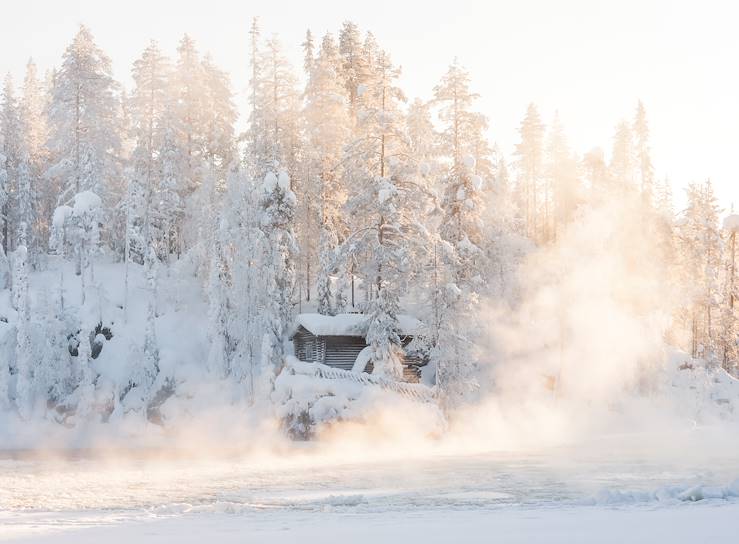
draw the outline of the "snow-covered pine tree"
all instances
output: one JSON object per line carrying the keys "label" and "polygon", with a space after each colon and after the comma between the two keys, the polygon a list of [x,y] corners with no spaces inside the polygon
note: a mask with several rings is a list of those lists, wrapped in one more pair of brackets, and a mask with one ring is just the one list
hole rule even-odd
{"label": "snow-covered pine tree", "polygon": [[595,147],[584,154],[581,161],[584,172],[584,178],[589,189],[589,195],[591,199],[600,198],[610,189],[610,178],[603,151],[600,147]]}
{"label": "snow-covered pine tree", "polygon": [[645,202],[651,203],[654,195],[654,170],[651,158],[651,154],[649,140],[649,128],[643,103],[639,100],[636,110],[633,122],[632,128],[636,158],[637,182]]}
{"label": "snow-covered pine tree", "polygon": [[3,156],[4,160],[4,179],[3,187],[4,191],[4,198],[3,207],[0,211],[0,218],[2,222],[2,241],[5,248],[11,251],[15,246],[18,221],[16,213],[15,197],[18,187],[18,174],[23,152],[22,129],[20,122],[20,111],[11,76],[8,74],[5,79],[0,100],[0,152]]}
{"label": "snow-covered pine tree", "polygon": [[46,174],[60,185],[60,193],[57,199],[58,204],[69,204],[76,195],[86,191],[91,191],[98,195],[108,209],[118,202],[123,191],[117,161],[120,145],[120,138],[117,121],[119,106],[117,95],[118,85],[113,79],[110,59],[94,42],[92,34],[85,26],[81,26],[73,41],[66,49],[60,69],[56,72],[49,110],[49,136],[48,145],[52,164]]}
{"label": "snow-covered pine tree", "polygon": [[675,214],[671,183],[669,178],[665,177],[662,182],[655,181],[654,204],[657,211],[666,217],[672,222]]}
{"label": "snow-covered pine tree", "polygon": [[[143,359],[143,367],[139,375],[140,380],[139,384],[143,386],[143,389],[151,393],[151,388],[154,383],[159,372],[159,350],[156,332],[156,319],[157,315],[156,304],[158,292],[157,273],[157,267],[158,261],[155,250],[153,246],[149,246],[145,260],[145,267],[146,281],[148,290],[147,297],[147,314],[144,340]],[[147,400],[151,402],[151,394]]]}
{"label": "snow-covered pine tree", "polygon": [[260,224],[266,242],[263,274],[264,284],[264,329],[261,353],[260,383],[265,387],[271,387],[271,382],[275,374],[281,369],[284,362],[284,345],[287,331],[293,319],[293,305],[292,298],[295,281],[297,249],[293,228],[296,204],[296,198],[290,187],[289,176],[284,170],[277,174],[270,172],[265,175],[261,188],[260,206],[261,210]]}
{"label": "snow-covered pine tree", "polygon": [[166,167],[168,186],[163,194],[171,202],[183,206],[184,215],[190,217],[190,221],[181,221],[179,209],[171,210],[159,205],[158,220],[165,224],[175,222],[176,228],[173,234],[177,239],[177,251],[194,249],[193,257],[203,273],[200,278],[207,282],[209,262],[208,248],[213,239],[215,223],[212,219],[217,210],[214,206],[223,190],[228,169],[236,153],[233,127],[236,117],[229,80],[226,74],[216,66],[207,54],[201,59],[192,40],[185,35],[178,49],[179,56],[172,80],[173,89],[171,93],[175,100],[174,115],[166,115],[163,123],[167,155],[159,158],[168,162],[162,168]]}
{"label": "snow-covered pine tree", "polygon": [[180,41],[177,51],[178,55],[174,72],[171,79],[170,96],[175,105],[174,112],[177,120],[171,124],[177,131],[177,143],[182,161],[180,172],[182,176],[183,195],[188,196],[197,189],[202,181],[203,144],[202,140],[205,133],[204,118],[206,107],[202,65],[194,40],[187,33]]}
{"label": "snow-covered pine tree", "polygon": [[[31,164],[36,168],[40,168],[45,164],[47,152],[45,148],[48,134],[46,115],[46,108],[47,98],[43,82],[39,79],[37,67],[33,59],[29,59],[26,68],[22,91],[21,104],[21,121],[23,132],[23,139]],[[34,172],[34,176],[38,176],[43,172]]]}
{"label": "snow-covered pine tree", "polygon": [[308,174],[302,195],[305,218],[301,225],[301,246],[306,264],[306,285],[310,289],[310,264],[315,254],[314,239],[318,238],[318,255],[319,267],[316,283],[318,312],[322,314],[332,314],[336,307],[331,287],[331,277],[337,273],[336,250],[346,233],[346,222],[341,211],[346,198],[346,190],[343,185],[341,162],[343,147],[350,135],[350,121],[342,81],[337,71],[340,61],[336,44],[332,36],[328,34],[323,38],[317,57],[313,63],[305,93],[305,107],[303,113],[308,146],[307,150]]}
{"label": "snow-covered pine tree", "polygon": [[19,192],[19,197],[23,202],[19,203],[28,224],[28,235],[29,263],[33,266],[37,265],[37,255],[45,249],[49,234],[49,221],[55,208],[56,198],[55,189],[44,177],[48,159],[48,153],[45,145],[48,133],[46,118],[46,95],[42,84],[38,77],[35,63],[29,59],[26,68],[21,103],[21,122],[25,155],[28,168],[28,186]]}
{"label": "snow-covered pine tree", "polygon": [[579,185],[577,160],[569,148],[562,124],[557,111],[549,131],[546,153],[546,170],[544,200],[545,204],[543,241],[556,241],[559,233],[573,219],[579,196]]}
{"label": "snow-covered pine tree", "polygon": [[[10,360],[0,361],[0,410],[6,411],[10,404],[9,392],[10,374]],[[4,249],[0,243],[0,291],[4,290],[10,286],[11,280],[8,260]],[[4,172],[2,159],[4,159],[0,152],[0,197],[2,197],[3,177]]]}
{"label": "snow-covered pine tree", "polygon": [[[31,416],[33,404],[33,378],[35,362],[32,355],[28,267],[28,256],[26,247],[19,244],[13,254],[13,302],[17,313],[16,330],[15,360],[16,372],[16,409],[23,420],[28,420]],[[21,224],[21,230],[25,230],[25,225]]]}
{"label": "snow-covered pine tree", "polygon": [[15,235],[16,237],[16,247],[23,246],[26,248],[26,255],[29,265],[34,261],[28,248],[33,240],[33,232],[31,227],[34,223],[33,202],[33,196],[31,186],[31,170],[28,155],[24,152],[18,167],[16,205],[17,226]]}
{"label": "snow-covered pine tree", "polygon": [[642,189],[636,187],[636,168],[637,170],[636,157],[634,151],[634,135],[630,125],[627,121],[623,121],[617,125],[614,137],[612,153],[609,168],[612,181],[614,185],[613,189],[619,194],[636,189]]}
{"label": "snow-covered pine tree", "polygon": [[135,143],[135,147],[132,154],[131,176],[127,193],[127,200],[133,198],[141,201],[128,202],[126,208],[127,223],[129,228],[140,230],[140,240],[133,244],[128,243],[128,251],[132,253],[125,256],[126,260],[133,258],[135,262],[143,263],[149,247],[162,236],[154,231],[159,224],[155,219],[157,212],[161,169],[159,161],[164,138],[163,117],[169,106],[170,98],[168,94],[171,69],[168,59],[162,54],[156,42],[152,41],[144,51],[141,57],[134,62],[132,73],[135,86],[128,100],[131,128]]}
{"label": "snow-covered pine tree", "polygon": [[185,201],[190,227],[190,245],[197,248],[195,255],[205,272],[203,279],[207,281],[211,249],[216,240],[219,221],[216,219],[225,188],[228,170],[237,154],[234,142],[234,125],[236,114],[232,101],[228,77],[212,63],[211,59],[206,55],[202,64],[206,111],[203,116],[204,130],[202,137],[202,153],[203,161],[201,186]]}
{"label": "snow-covered pine tree", "polygon": [[228,179],[223,211],[221,238],[224,244],[221,248],[228,259],[230,287],[228,291],[228,299],[231,305],[227,333],[233,345],[230,363],[231,375],[243,385],[245,398],[249,404],[254,404],[261,359],[261,349],[264,332],[264,308],[267,302],[262,274],[264,257],[269,252],[268,241],[262,228],[261,213],[262,187],[251,183],[239,169],[238,163],[234,162]]}
{"label": "snow-covered pine tree", "polygon": [[[297,89],[297,78],[285,55],[279,39],[274,35],[262,45],[258,25],[255,19],[251,29],[252,49],[252,77],[250,82],[251,102],[250,122],[246,135],[247,145],[245,155],[245,163],[248,176],[255,180],[265,180],[268,174],[272,177],[284,176],[290,183],[290,193],[301,210],[294,210],[290,220],[292,232],[300,230],[299,220],[309,215],[302,207],[303,193],[309,192],[309,187],[305,182],[305,170],[302,158],[302,140],[300,132],[300,95]],[[290,263],[296,273],[298,266],[306,263]],[[256,202],[264,202],[263,196],[259,195]]]}
{"label": "snow-covered pine tree", "polygon": [[[8,200],[8,182],[7,163],[5,155],[0,150],[0,222],[4,227],[5,221],[5,215],[3,211]],[[10,274],[9,267],[5,251],[5,245],[0,242],[0,290],[7,288],[10,284]]]}
{"label": "snow-covered pine tree", "polygon": [[236,151],[234,143],[234,126],[237,116],[236,108],[233,101],[229,75],[214,64],[210,55],[205,54],[202,63],[205,109],[204,115],[203,156],[206,163],[217,172],[218,184],[220,188],[224,186],[228,170],[236,156]]}
{"label": "snow-covered pine tree", "polygon": [[402,348],[398,335],[398,318],[400,299],[415,271],[420,250],[428,238],[426,230],[418,219],[423,215],[427,191],[417,175],[417,165],[410,160],[400,104],[406,99],[396,83],[400,71],[393,66],[387,53],[373,47],[365,50],[365,64],[371,67],[373,76],[359,96],[357,139],[344,150],[350,194],[346,207],[351,230],[341,249],[342,261],[357,265],[356,271],[364,280],[368,294],[364,309],[369,315],[367,342],[371,349],[375,374],[395,379],[402,377]]}
{"label": "snow-covered pine tree", "polygon": [[227,377],[230,371],[231,348],[230,344],[229,315],[231,311],[228,300],[230,282],[228,277],[229,267],[226,261],[226,249],[224,245],[228,243],[225,220],[221,220],[213,243],[211,247],[210,265],[207,292],[209,306],[208,317],[209,328],[208,333],[210,344],[207,363],[207,369],[212,376],[218,379],[223,379]]}
{"label": "snow-covered pine tree", "polygon": [[66,218],[67,225],[63,227],[75,255],[76,273],[80,276],[81,286],[81,304],[85,304],[89,281],[94,279],[94,266],[92,258],[98,252],[100,241],[100,227],[103,215],[102,200],[99,196],[91,191],[84,191],[74,196],[74,204]]}
{"label": "snow-covered pine tree", "polygon": [[737,287],[737,244],[736,235],[739,230],[739,215],[731,214],[724,218],[722,227],[722,296],[720,309],[721,313],[720,338],[721,362],[724,369],[735,374],[737,369],[739,334],[739,307],[736,302],[739,291]]}
{"label": "snow-covered pine tree", "polygon": [[692,356],[703,358],[709,361],[716,361],[718,356],[716,337],[719,316],[716,301],[720,300],[719,283],[719,274],[721,254],[718,216],[720,211],[710,181],[701,184],[691,183],[686,190],[687,206],[677,229],[678,245],[683,300],[681,305],[684,309],[681,317],[691,340],[689,348]]}
{"label": "snow-covered pine tree", "polygon": [[365,68],[365,58],[363,54],[362,40],[359,28],[353,21],[345,21],[343,24],[339,34],[339,50],[342,61],[341,68],[341,73],[344,84],[346,95],[348,99],[352,123],[356,122],[357,110],[357,100],[362,90],[361,86],[364,84],[367,74]]}
{"label": "snow-covered pine tree", "polygon": [[160,181],[159,187],[157,215],[160,223],[158,231],[162,238],[157,245],[160,249],[161,257],[168,263],[171,255],[179,256],[182,251],[182,238],[184,215],[184,193],[182,168],[185,163],[184,159],[177,144],[176,118],[173,111],[174,107],[170,104],[163,115],[161,129],[162,137],[158,160],[160,170],[158,174]]}
{"label": "snow-covered pine tree", "polygon": [[533,103],[528,106],[526,114],[519,128],[520,140],[516,147],[517,187],[518,204],[524,217],[525,231],[526,236],[535,241],[539,241],[541,234],[539,215],[540,215],[540,203],[539,194],[544,174],[544,151],[543,147],[544,129],[537,107]]}
{"label": "snow-covered pine tree", "polygon": [[315,58],[315,46],[313,36],[311,30],[307,29],[304,41],[301,45],[303,51],[304,61],[303,66],[305,74],[309,77],[310,76]]}
{"label": "snow-covered pine tree", "polygon": [[[470,244],[479,248],[482,244],[482,233],[481,224],[483,175],[492,176],[488,168],[480,172],[477,157],[480,147],[488,148],[488,143],[480,144],[487,122],[470,109],[478,95],[469,91],[469,74],[455,61],[435,89],[435,100],[440,106],[440,118],[444,124],[440,138],[445,155],[450,159],[450,167],[444,178],[444,195],[442,201],[444,216],[441,227],[441,236],[453,246],[460,260],[454,273],[455,281],[460,281],[464,277],[473,278],[481,269],[471,260]],[[484,158],[489,162],[489,148]]]}
{"label": "snow-covered pine tree", "polygon": [[409,140],[410,152],[419,166],[421,173],[426,177],[432,179],[437,178],[441,167],[439,163],[441,143],[440,138],[435,129],[431,114],[432,103],[425,102],[417,98],[409,106],[406,121],[406,128]]}
{"label": "snow-covered pine tree", "polygon": [[[431,330],[432,359],[436,366],[437,383],[442,393],[445,406],[455,403],[475,385],[473,361],[475,326],[472,316],[480,294],[485,284],[487,245],[482,220],[485,178],[489,186],[493,179],[489,146],[483,134],[488,122],[481,115],[470,110],[477,96],[469,90],[469,74],[455,61],[435,89],[435,101],[440,107],[440,118],[444,124],[440,137],[443,152],[449,159],[449,169],[443,176],[442,220],[439,229],[440,240],[435,245],[436,263],[434,267],[435,282],[433,300],[434,318]],[[439,269],[439,259],[443,268]]]}
{"label": "snow-covered pine tree", "polygon": [[[255,80],[251,82],[253,103],[250,124],[247,134],[249,145],[247,149],[248,164],[254,179],[263,179],[267,172],[273,171],[276,164],[290,175],[296,175],[299,145],[298,124],[300,107],[296,76],[284,53],[281,43],[276,36],[272,36],[264,45],[256,42],[253,53],[257,55],[257,59],[253,66]],[[258,26],[253,36],[259,41]]]}
{"label": "snow-covered pine tree", "polygon": [[[11,405],[11,400],[9,396],[11,372],[10,365],[11,367],[11,360],[4,359],[0,361],[0,410],[4,413],[8,411]],[[7,265],[5,255],[1,246],[0,249],[0,267]]]}

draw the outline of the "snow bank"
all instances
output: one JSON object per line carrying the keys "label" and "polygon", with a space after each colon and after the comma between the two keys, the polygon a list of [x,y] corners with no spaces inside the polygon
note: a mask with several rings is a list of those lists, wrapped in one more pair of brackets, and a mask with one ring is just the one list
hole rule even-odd
{"label": "snow bank", "polygon": [[690,502],[695,502],[707,500],[727,500],[739,498],[739,479],[727,486],[689,485],[674,485],[661,487],[650,491],[628,491],[612,489],[603,489],[593,496],[582,501],[580,504],[614,506],[629,505],[653,502],[667,503]]}
{"label": "snow bank", "polygon": [[[407,384],[333,368],[319,363],[306,363],[289,356],[285,367],[276,379],[272,400],[276,406],[276,413],[292,436],[298,438],[309,438],[320,432],[323,427],[343,421],[365,421],[373,419],[375,412],[399,405],[427,411],[432,415],[433,425],[440,423],[441,419],[434,397],[434,390],[420,384]],[[418,406],[427,402],[427,407]]]}
{"label": "snow bank", "polygon": [[73,215],[77,216],[81,216],[94,210],[100,209],[102,204],[100,197],[92,191],[83,191],[75,195],[74,200],[74,205],[72,211]]}

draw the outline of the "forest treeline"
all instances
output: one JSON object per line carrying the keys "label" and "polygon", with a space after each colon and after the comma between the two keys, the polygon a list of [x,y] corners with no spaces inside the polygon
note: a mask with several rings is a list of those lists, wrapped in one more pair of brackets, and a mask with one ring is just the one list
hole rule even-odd
{"label": "forest treeline", "polygon": [[[100,387],[90,363],[104,323],[85,316],[102,314],[93,264],[102,257],[122,263],[123,315],[132,298],[147,298],[146,326],[138,360],[115,394],[119,402],[141,411],[177,386],[159,371],[156,295],[162,271],[183,258],[191,261],[208,301],[208,359],[202,363],[213,376],[241,383],[253,394],[266,390],[284,361],[286,336],[295,312],[310,309],[327,315],[358,310],[369,315],[367,337],[375,374],[396,379],[402,376],[398,315],[410,304],[427,329],[413,344],[436,368],[436,382],[450,407],[479,387],[480,305],[483,300],[501,300],[514,307],[522,291],[516,267],[535,249],[555,245],[583,210],[617,199],[631,201],[665,279],[680,295],[669,340],[696,356],[736,370],[735,216],[724,221],[710,181],[689,184],[685,209],[675,211],[669,181],[657,179],[651,159],[647,112],[641,103],[616,128],[608,155],[597,147],[583,154],[570,148],[558,115],[546,124],[533,103],[524,112],[514,153],[508,158],[490,138],[496,129],[478,108],[472,77],[457,59],[440,72],[430,100],[408,99],[398,83],[400,71],[375,37],[350,21],[322,37],[305,34],[303,67],[291,66],[277,36],[264,37],[256,18],[248,31],[250,50],[243,56],[250,75],[247,104],[236,104],[227,74],[185,34],[171,59],[152,40],[131,67],[133,85],[127,89],[113,78],[111,62],[86,26],[80,27],[55,70],[40,75],[31,60],[19,86],[6,76],[0,106],[0,207],[2,211],[0,287],[12,294],[1,318],[14,326],[8,364],[0,367],[0,405],[14,406],[26,418],[37,404],[80,408]],[[29,274],[70,262],[81,285],[81,300],[66,300],[62,289],[43,304],[29,295]],[[142,267],[148,290],[129,292],[129,267]],[[238,113],[248,117],[244,133],[235,130]]]}

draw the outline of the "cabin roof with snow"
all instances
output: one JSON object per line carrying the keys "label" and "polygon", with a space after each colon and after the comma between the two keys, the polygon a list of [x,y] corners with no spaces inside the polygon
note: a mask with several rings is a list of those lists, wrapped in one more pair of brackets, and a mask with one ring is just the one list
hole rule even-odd
{"label": "cabin roof with snow", "polygon": [[[297,316],[290,334],[291,339],[301,327],[315,336],[334,336],[365,337],[368,326],[369,316],[365,314],[340,314],[333,316],[328,316],[315,313],[304,313]],[[422,330],[422,323],[412,315],[398,315],[399,331],[400,336],[414,336]]]}
{"label": "cabin roof with snow", "polygon": [[[298,314],[289,336],[293,342],[296,356],[300,361],[321,363],[331,367],[358,372],[372,372],[373,366],[367,355],[368,346],[365,339],[369,322],[369,316],[365,314],[341,314],[334,316],[328,316],[312,313]],[[399,328],[398,333],[404,350],[422,329],[422,323],[414,317],[407,315],[398,315]],[[417,383],[420,375],[420,367],[426,364],[417,355],[406,353],[403,358],[403,380]]]}

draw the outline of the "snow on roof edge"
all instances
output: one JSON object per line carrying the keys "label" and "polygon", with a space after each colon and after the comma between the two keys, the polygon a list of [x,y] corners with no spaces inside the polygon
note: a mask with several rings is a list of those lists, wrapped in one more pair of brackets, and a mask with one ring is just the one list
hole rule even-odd
{"label": "snow on roof edge", "polygon": [[[340,314],[333,316],[328,316],[315,313],[298,314],[289,335],[292,339],[300,326],[317,336],[365,336],[369,318],[367,314]],[[422,322],[410,315],[398,314],[399,333],[403,335],[414,335],[420,332],[423,326]]]}

